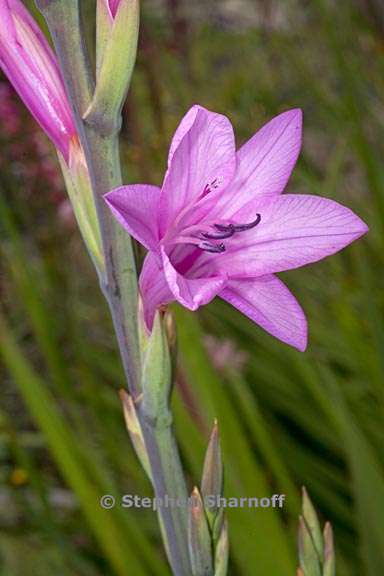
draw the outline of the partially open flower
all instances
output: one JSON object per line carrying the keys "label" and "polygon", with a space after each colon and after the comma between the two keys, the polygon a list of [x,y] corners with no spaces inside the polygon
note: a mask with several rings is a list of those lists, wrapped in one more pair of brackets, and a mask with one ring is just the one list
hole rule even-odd
{"label": "partially open flower", "polygon": [[76,134],[71,112],[57,60],[44,35],[30,14],[20,0],[0,0],[0,66],[32,114],[53,142],[55,146],[63,155],[67,161],[70,141]]}
{"label": "partially open flower", "polygon": [[156,308],[175,300],[193,311],[219,295],[276,337],[303,351],[307,342],[307,326],[305,316],[299,304],[275,273],[295,268],[317,261],[342,249],[367,231],[367,225],[350,210],[332,200],[310,195],[282,194],[300,152],[302,115],[300,110],[291,110],[279,115],[267,124],[236,152],[232,126],[227,118],[194,105],[183,119],[174,136],[169,152],[168,167],[162,188],[148,185],[126,185],[108,193],[105,198],[118,221],[149,250],[140,276],[140,286],[147,326],[151,329]]}

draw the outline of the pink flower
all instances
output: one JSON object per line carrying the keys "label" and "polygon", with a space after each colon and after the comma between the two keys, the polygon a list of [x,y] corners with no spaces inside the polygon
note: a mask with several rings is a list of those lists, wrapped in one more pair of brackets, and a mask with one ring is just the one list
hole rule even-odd
{"label": "pink flower", "polygon": [[175,300],[193,311],[219,295],[277,338],[303,351],[307,342],[307,328],[305,316],[299,304],[287,288],[274,274],[317,261],[340,250],[367,231],[366,224],[349,209],[331,200],[311,195],[282,194],[300,152],[302,116],[301,110],[291,110],[276,117],[267,124],[236,152],[232,126],[227,118],[194,105],[180,123],[171,143],[167,170],[162,188],[148,185],[124,186],[107,193],[106,200],[116,218],[126,230],[149,250],[140,277],[140,286],[146,323],[150,330],[156,308]]}
{"label": "pink flower", "polygon": [[0,66],[32,114],[67,160],[70,141],[76,132],[73,122],[70,108],[56,58],[43,34],[34,20],[20,0],[0,0]]}

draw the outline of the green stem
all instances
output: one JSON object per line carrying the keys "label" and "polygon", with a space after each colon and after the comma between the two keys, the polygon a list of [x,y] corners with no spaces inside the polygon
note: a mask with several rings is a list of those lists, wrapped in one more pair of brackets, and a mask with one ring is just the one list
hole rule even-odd
{"label": "green stem", "polygon": [[[117,124],[115,118],[111,118],[109,124],[104,117],[102,126],[97,124],[97,119],[91,123],[82,121],[93,95],[94,83],[83,40],[78,0],[36,0],[37,5],[45,17],[55,45],[81,143],[87,160],[100,227],[105,261],[105,274],[99,274],[102,289],[110,307],[123,364],[133,399],[137,401],[141,392],[141,378],[140,355],[137,321],[137,279],[135,261],[130,238],[112,216],[103,199],[104,194],[121,184],[121,176]],[[138,414],[151,467],[154,488],[157,499],[165,501],[167,497],[184,501],[187,497],[186,486],[172,427],[169,422],[161,427],[150,421],[138,409]],[[170,563],[176,576],[190,576],[187,534],[187,510],[185,506],[167,507],[159,509],[161,525]]]}
{"label": "green stem", "polygon": [[188,547],[188,535],[187,530],[188,514],[187,503],[188,495],[172,424],[166,424],[161,428],[138,413],[141,427],[151,467],[153,485],[157,500],[166,504],[158,509],[160,524],[168,558],[175,576],[190,576],[191,572]]}
{"label": "green stem", "polygon": [[137,275],[131,239],[116,222],[103,199],[104,194],[121,184],[118,133],[114,127],[109,133],[104,125],[102,131],[95,125],[86,124],[83,120],[83,116],[92,98],[94,90],[94,81],[87,55],[81,26],[78,0],[36,0],[36,4],[46,19],[57,53],[79,136],[87,161],[101,233],[105,263],[105,274],[99,274],[101,287],[110,307],[124,368],[132,395],[135,399],[140,393],[140,357],[138,341],[137,316]]}

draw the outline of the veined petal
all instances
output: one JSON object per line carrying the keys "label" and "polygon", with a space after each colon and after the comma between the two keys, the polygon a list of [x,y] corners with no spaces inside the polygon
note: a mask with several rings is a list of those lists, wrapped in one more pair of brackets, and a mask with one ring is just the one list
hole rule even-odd
{"label": "veined petal", "polygon": [[0,65],[12,84],[35,118],[67,160],[70,140],[76,132],[57,61],[45,37],[30,14],[19,0],[0,0]]}
{"label": "veined petal", "polygon": [[162,236],[173,226],[177,225],[177,219],[187,209],[214,190],[218,192],[224,189],[232,178],[235,170],[236,162],[234,134],[231,123],[225,116],[211,112],[199,106],[194,106],[184,119],[176,133],[171,147],[169,168],[164,180],[160,203],[160,231]]}
{"label": "veined petal", "polygon": [[172,160],[174,154],[185,135],[191,128],[201,107],[198,105],[193,105],[184,116],[181,120],[173,136],[170,146],[168,156],[168,168],[170,167]]}
{"label": "veined petal", "polygon": [[285,285],[276,276],[268,275],[256,279],[234,280],[229,281],[227,287],[218,295],[234,306],[268,332],[280,340],[302,351],[306,350],[307,342],[307,322],[303,311],[298,302]]}
{"label": "veined petal", "polygon": [[252,277],[296,268],[323,258],[337,252],[361,236],[368,231],[367,225],[349,209],[332,200],[310,195],[284,195],[273,197],[268,197],[243,208],[234,218],[240,222],[255,211],[261,215],[261,221],[254,229],[235,235],[227,245],[227,250],[216,260],[219,273],[225,270],[230,277]]}
{"label": "veined petal", "polygon": [[174,300],[174,296],[170,290],[164,274],[163,270],[159,264],[157,259],[153,253],[149,252],[144,261],[142,270],[140,275],[139,284],[143,305],[145,322],[148,330],[152,331],[153,322],[156,311],[160,306],[165,305]]}
{"label": "veined petal", "polygon": [[274,194],[280,194],[284,189],[295,165],[301,148],[302,136],[302,111],[298,109],[292,109],[277,116],[266,124],[249,140],[237,151],[237,167],[236,174],[226,195],[221,198],[217,210],[223,218],[228,217],[257,195]]}
{"label": "veined petal", "polygon": [[196,278],[187,278],[176,271],[163,247],[161,250],[165,277],[169,287],[175,299],[185,307],[191,310],[196,310],[200,306],[208,303],[222,290],[226,282],[226,277]]}
{"label": "veined petal", "polygon": [[157,217],[160,194],[160,188],[150,185],[138,184],[119,187],[105,194],[104,198],[119,223],[137,240],[149,250],[157,251],[158,239]]}

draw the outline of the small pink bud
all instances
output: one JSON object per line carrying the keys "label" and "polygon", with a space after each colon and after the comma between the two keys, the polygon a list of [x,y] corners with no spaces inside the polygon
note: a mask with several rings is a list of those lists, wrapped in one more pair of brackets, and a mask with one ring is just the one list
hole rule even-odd
{"label": "small pink bud", "polygon": [[107,4],[113,18],[115,18],[121,0],[106,0]]}

